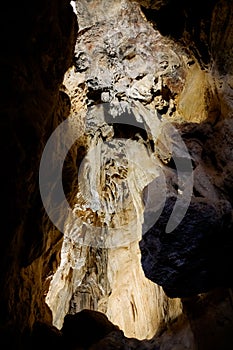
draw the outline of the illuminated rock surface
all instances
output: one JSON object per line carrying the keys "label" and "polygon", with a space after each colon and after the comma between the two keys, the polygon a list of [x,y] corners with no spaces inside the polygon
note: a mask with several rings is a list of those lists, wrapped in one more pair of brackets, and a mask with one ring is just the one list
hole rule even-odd
{"label": "illuminated rock surface", "polygon": [[[220,349],[231,350],[233,345],[232,278],[232,66],[232,5],[227,0],[190,1],[79,1],[76,5],[79,27],[77,34],[76,18],[68,1],[58,1],[26,3],[11,2],[1,14],[1,77],[2,183],[3,223],[1,239],[1,342],[10,349],[60,348],[75,349],[158,349],[163,350]],[[64,148],[63,136],[49,159],[48,168],[51,177],[46,186],[56,217],[66,225],[62,233],[53,225],[43,208],[38,181],[40,160],[44,147],[52,132],[67,119],[71,135],[75,129],[80,135],[67,155],[63,170],[63,187],[73,214],[64,219],[60,199],[56,191],[57,155]],[[186,207],[191,199],[186,216],[172,232],[166,232],[166,226],[175,203],[179,198]],[[193,172],[186,171],[191,161]]]}

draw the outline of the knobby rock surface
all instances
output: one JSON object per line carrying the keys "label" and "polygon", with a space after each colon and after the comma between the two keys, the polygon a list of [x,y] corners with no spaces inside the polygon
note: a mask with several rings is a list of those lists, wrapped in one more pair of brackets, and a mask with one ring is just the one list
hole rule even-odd
{"label": "knobby rock surface", "polygon": [[[232,140],[233,135],[232,116],[232,39],[232,4],[226,0],[190,1],[78,1],[74,4],[75,14],[68,0],[53,2],[37,1],[33,3],[12,1],[1,14],[1,112],[3,228],[1,238],[1,342],[9,348],[30,349],[34,348],[101,349],[158,349],[162,350],[205,349],[231,349],[233,320],[232,305]],[[67,154],[63,169],[63,187],[73,215],[65,218],[63,233],[54,226],[44,209],[41,199],[38,178],[40,159],[46,143],[54,130],[66,120],[70,134],[78,130],[79,137]],[[185,192],[189,180],[192,190],[191,202],[185,216],[173,232],[166,232],[166,226],[176,202]],[[59,218],[64,219],[61,203],[56,195],[57,182],[47,182],[51,202]],[[63,134],[51,156],[48,169],[53,175],[57,173],[57,155],[63,148]],[[192,178],[181,165],[192,163]]]}

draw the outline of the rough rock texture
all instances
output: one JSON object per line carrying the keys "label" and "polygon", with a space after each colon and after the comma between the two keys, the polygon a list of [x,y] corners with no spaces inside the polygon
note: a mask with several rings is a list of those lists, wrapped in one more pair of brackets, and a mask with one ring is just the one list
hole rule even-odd
{"label": "rough rock texture", "polygon": [[[190,1],[78,1],[77,10],[80,28],[74,53],[77,24],[68,1],[10,1],[1,12],[0,31],[1,53],[1,83],[2,199],[1,272],[0,311],[1,348],[18,349],[52,348],[83,349],[158,349],[163,350],[220,349],[231,350],[233,342],[232,283],[232,121],[232,5],[228,0]],[[68,218],[64,237],[52,224],[43,209],[38,188],[38,172],[41,155],[46,142],[54,129],[69,116],[70,131],[78,129],[81,136],[70,150],[65,161],[63,175],[64,192],[77,219],[75,224]],[[184,143],[189,151],[194,169],[194,181],[192,201],[186,216],[174,232],[166,233],[165,226],[176,198],[182,198],[189,177],[176,170],[177,165],[188,164],[189,155],[184,149]],[[129,338],[103,315],[92,311],[76,313],[85,308],[103,311],[113,323],[122,326],[127,335],[154,337],[148,340]],[[74,314],[65,317],[64,326],[60,331],[52,326],[52,318],[62,326],[63,318],[67,313]],[[141,225],[144,234],[141,241],[142,267],[138,242],[141,238]],[[56,169],[56,157],[51,159],[49,170]],[[159,283],[161,287],[144,278],[142,266],[147,277]],[[101,102],[105,104],[105,117],[98,107]],[[48,183],[51,189],[51,197],[57,183]],[[185,299],[170,299],[163,290],[170,296],[177,296]],[[154,218],[160,217],[155,226],[151,228]],[[56,151],[61,151],[64,143],[60,142]],[[45,302],[45,298],[52,310],[52,315]],[[63,75],[68,70],[62,87]],[[153,197],[160,199],[154,204]],[[141,13],[138,2],[143,5]],[[180,133],[174,133],[174,126]],[[95,230],[95,237],[89,234]],[[181,175],[182,181],[176,179]]]}
{"label": "rough rock texture", "polygon": [[[232,168],[232,96],[232,88],[230,82],[232,78],[232,64],[233,58],[231,49],[232,37],[231,33],[222,36],[221,42],[217,32],[217,27],[223,28],[223,21],[220,26],[220,13],[224,22],[226,34],[232,23],[232,9],[225,0],[216,3],[212,3],[207,7],[201,8],[199,16],[193,12],[191,26],[199,24],[190,35],[187,21],[185,21],[179,36],[179,42],[191,45],[191,41],[196,39],[195,43],[201,58],[200,66],[206,69],[204,75],[199,77],[201,83],[197,85],[200,92],[203,87],[203,80],[206,85],[205,93],[201,92],[202,96],[210,96],[208,92],[212,91],[212,96],[204,119],[196,119],[194,112],[192,122],[180,124],[179,129],[191,155],[194,168],[193,174],[194,178],[193,197],[186,216],[176,230],[170,235],[164,234],[164,227],[174,204],[174,198],[168,198],[162,215],[156,225],[144,236],[141,244],[143,268],[147,276],[164,287],[167,293],[172,296],[185,295],[181,291],[182,280],[187,294],[205,291],[212,287],[225,286],[232,287],[231,273],[233,262],[230,252],[232,248],[232,201],[231,192],[232,182],[231,178]],[[194,93],[188,97],[193,88],[191,83],[182,93],[187,96],[186,103],[190,97],[195,100],[198,95]],[[199,106],[193,105],[200,117],[200,107],[204,101],[198,98]],[[150,16],[151,21],[155,17],[155,23],[159,25],[156,20],[157,13],[151,11]],[[169,14],[169,8],[171,4],[163,7],[163,14]],[[224,45],[229,54],[224,55],[221,49]],[[195,7],[191,1],[189,11]],[[201,27],[204,17],[206,25]],[[208,48],[208,54],[204,54],[205,48]],[[194,53],[193,48],[189,46],[190,51]],[[169,148],[162,153],[169,153]],[[184,5],[183,12],[188,11]],[[175,181],[171,179],[167,181],[171,183]],[[226,21],[226,13],[229,13]],[[170,35],[175,34],[171,30]],[[187,265],[187,255],[189,261]]]}
{"label": "rough rock texture", "polygon": [[163,336],[157,339],[145,340],[141,341],[137,339],[125,337],[123,332],[109,321],[106,316],[99,312],[87,310],[84,310],[75,315],[67,315],[64,320],[64,324],[61,330],[59,331],[54,327],[41,323],[36,324],[31,334],[29,342],[25,343],[24,349],[29,349],[34,348],[39,349],[42,347],[47,350],[53,347],[60,349],[64,348],[81,350],[88,349],[92,350],[103,349],[119,349],[126,350],[133,349],[137,350],[180,349],[180,342],[182,342],[182,349],[190,349],[190,339],[192,343],[194,341],[186,336],[187,328],[187,320],[183,317],[176,322],[176,326],[173,330],[169,329],[170,335],[169,346],[166,345],[167,339],[164,342]]}
{"label": "rough rock texture", "polygon": [[[167,299],[159,287],[145,280],[139,262],[138,242],[144,233],[140,246],[142,253],[142,265],[146,276],[163,287],[170,297],[186,297],[205,292],[214,287],[231,287],[230,272],[233,266],[230,252],[232,248],[232,200],[225,186],[230,181],[231,153],[230,122],[218,121],[228,116],[217,87],[218,81],[216,60],[212,62],[206,52],[206,39],[201,43],[197,40],[195,47],[184,47],[194,39],[187,33],[210,14],[212,8],[202,14],[199,22],[194,22],[188,29],[186,22],[178,34],[176,26],[167,38],[157,22],[156,12],[144,10],[146,16],[154,22],[154,27],[148,22],[137,4],[126,1],[80,1],[75,5],[80,28],[76,44],[74,66],[67,74],[64,81],[68,93],[71,97],[71,108],[75,122],[71,121],[71,127],[79,127],[82,135],[73,151],[73,158],[78,158],[76,173],[79,182],[74,180],[70,204],[78,218],[76,225],[69,225],[65,232],[60,265],[52,280],[46,300],[53,313],[53,322],[58,328],[62,327],[63,319],[67,312],[75,313],[85,308],[102,311],[129,336],[140,338],[151,337],[167,322],[179,316],[183,317],[180,301]],[[180,225],[170,233],[165,233],[166,226],[177,198],[182,196],[188,181],[192,182],[191,203],[185,216]],[[191,157],[193,179],[186,176],[186,160]],[[223,129],[226,122],[229,137],[225,143],[219,131]],[[217,152],[213,144],[219,138],[224,150]],[[190,340],[188,345],[179,340],[179,346],[190,348],[195,345]],[[148,195],[158,199],[155,204],[148,202]],[[169,4],[163,6],[163,13],[168,13],[171,9]],[[193,339],[189,328],[184,339]],[[221,5],[217,5],[212,14],[214,18]],[[151,224],[154,216],[160,217],[155,225]],[[191,11],[184,6],[183,11],[189,15]],[[171,125],[179,131],[180,140]],[[223,240],[219,249],[219,234]],[[158,11],[161,4],[152,7]],[[179,165],[185,167],[177,172]]]}
{"label": "rough rock texture", "polygon": [[2,194],[2,232],[0,240],[2,252],[1,259],[0,323],[1,333],[6,334],[7,340],[1,334],[1,343],[5,341],[9,348],[19,348],[19,337],[25,329],[31,328],[37,320],[51,320],[51,314],[45,302],[44,291],[46,278],[55,267],[54,257],[59,254],[61,235],[49,222],[43,231],[42,214],[42,204],[40,198],[38,180],[39,163],[43,149],[48,137],[53,129],[69,112],[67,105],[68,96],[64,93],[59,91],[63,80],[64,73],[72,63],[74,44],[77,31],[77,20],[68,1],[36,1],[32,4],[28,1],[4,3],[1,13],[1,32],[0,36],[1,50],[1,91],[0,98],[1,128],[1,157],[2,165],[1,172]]}
{"label": "rough rock texture", "polygon": [[[70,204],[78,218],[76,224],[67,224],[61,254],[61,263],[51,282],[46,301],[53,313],[53,324],[61,329],[65,315],[69,312],[73,314],[87,308],[104,312],[114,324],[118,325],[127,336],[140,339],[152,338],[163,322],[168,322],[178,317],[182,312],[180,299],[168,299],[162,289],[145,278],[140,262],[140,254],[138,242],[141,238],[144,206],[142,198],[142,190],[155,178],[161,179],[159,163],[154,157],[151,149],[157,134],[157,126],[160,122],[154,107],[162,114],[169,115],[175,110],[175,95],[182,89],[185,61],[185,54],[180,50],[180,57],[174,52],[169,41],[165,39],[149,25],[143,16],[138,5],[123,1],[105,2],[94,2],[78,1],[77,7],[79,30],[76,46],[74,67],[66,74],[64,81],[66,91],[71,97],[71,109],[72,113],[71,128],[79,128],[81,136],[77,141],[71,152],[73,158],[79,160],[73,165],[78,167],[74,172],[79,181],[73,182]],[[145,34],[149,34],[149,41],[145,42]],[[174,70],[175,65],[180,75]],[[151,136],[151,142],[146,134]]]}
{"label": "rough rock texture", "polygon": [[[142,261],[145,274],[151,279],[162,286],[169,296],[185,296],[206,291],[214,287],[223,286],[227,287],[232,285],[231,272],[233,264],[230,252],[232,248],[232,201],[229,189],[224,187],[229,183],[229,177],[231,165],[231,161],[227,162],[226,157],[230,156],[232,145],[231,127],[232,121],[219,122],[213,129],[209,124],[205,125],[182,125],[182,136],[187,139],[187,144],[193,159],[194,169],[194,178],[193,197],[185,217],[176,229],[170,234],[165,233],[166,224],[176,200],[174,196],[170,196],[167,200],[162,214],[156,224],[144,236],[140,245],[142,253]],[[219,146],[217,151],[214,146],[218,143],[224,147]],[[226,135],[226,130],[228,135],[227,140],[222,134]],[[212,149],[215,149],[214,156]],[[219,243],[221,238],[221,246]]]}

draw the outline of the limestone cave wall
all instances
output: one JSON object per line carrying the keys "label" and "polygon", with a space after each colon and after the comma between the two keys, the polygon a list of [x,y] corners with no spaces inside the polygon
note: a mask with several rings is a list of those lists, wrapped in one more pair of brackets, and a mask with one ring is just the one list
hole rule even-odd
{"label": "limestone cave wall", "polygon": [[[109,1],[67,1],[36,1],[32,4],[26,1],[7,3],[1,14],[1,124],[3,228],[1,238],[1,342],[11,349],[54,348],[81,349],[156,349],[164,350],[231,349],[233,321],[232,302],[232,159],[233,126],[232,119],[233,8],[231,2],[225,0],[193,1]],[[47,142],[59,125],[66,125],[66,135],[62,128],[46,159],[46,181],[41,185],[40,163]],[[59,191],[58,164],[63,166],[62,183],[69,207],[69,216],[64,215],[64,200]],[[74,135],[76,139],[60,161],[68,139]],[[49,216],[41,192],[45,193],[52,210]]]}
{"label": "limestone cave wall", "polygon": [[[55,256],[59,254],[59,242],[63,236],[54,228],[50,236],[43,228],[43,208],[40,196],[38,182],[39,167],[41,155],[47,139],[53,130],[69,113],[69,97],[60,90],[64,74],[72,64],[74,46],[78,27],[76,18],[68,1],[36,1],[32,4],[28,1],[19,2],[13,1],[5,4],[1,12],[1,70],[2,84],[0,97],[1,101],[1,149],[2,169],[1,173],[3,202],[2,209],[3,226],[0,240],[3,253],[1,257],[1,329],[10,344],[8,348],[13,348],[12,342],[18,342],[17,335],[21,334],[25,329],[30,329],[37,320],[49,320],[51,315],[44,301],[44,283],[47,275],[54,267]],[[1,337],[3,343],[5,338]]]}

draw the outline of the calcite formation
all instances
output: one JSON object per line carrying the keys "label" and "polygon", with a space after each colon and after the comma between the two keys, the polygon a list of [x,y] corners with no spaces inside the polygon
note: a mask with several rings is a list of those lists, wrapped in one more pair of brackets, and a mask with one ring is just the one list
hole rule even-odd
{"label": "calcite formation", "polygon": [[[223,186],[229,181],[229,165],[220,173],[212,163],[213,147],[211,141],[218,127],[219,107],[215,90],[217,69],[214,65],[203,71],[205,64],[198,62],[192,52],[179,45],[171,38],[163,36],[145,17],[138,4],[127,1],[83,1],[74,4],[80,26],[75,49],[74,66],[67,73],[64,80],[65,91],[71,98],[71,110],[70,127],[79,129],[81,135],[70,152],[70,157],[74,160],[75,176],[69,196],[70,207],[76,218],[75,222],[66,220],[60,265],[52,278],[46,300],[53,314],[53,324],[60,329],[67,313],[74,314],[84,309],[97,310],[104,313],[130,337],[151,338],[161,326],[183,314],[181,300],[177,297],[185,297],[207,291],[215,286],[228,286],[232,261],[228,258],[231,247],[232,213],[231,200]],[[142,4],[156,12],[169,4]],[[219,252],[217,238],[221,231],[225,243]],[[231,142],[230,137],[225,149],[227,155]],[[161,285],[168,295],[178,299],[170,299],[164,294]],[[144,277],[144,273],[150,279],[160,285],[154,284]],[[216,264],[216,257],[220,253],[221,261]],[[187,329],[188,338],[192,338],[191,331]],[[173,216],[172,224],[167,221]],[[140,261],[141,251],[143,272]],[[228,134],[231,129],[228,124]]]}
{"label": "calcite formation", "polygon": [[[86,308],[103,312],[129,336],[141,339],[151,338],[164,320],[172,320],[182,313],[180,299],[168,299],[162,289],[145,278],[140,261],[140,252],[138,243],[142,236],[142,229],[145,200],[142,195],[143,189],[156,180],[161,186],[165,185],[160,162],[154,151],[162,123],[161,119],[176,113],[176,96],[183,86],[185,75],[185,54],[180,50],[180,56],[175,52],[170,42],[162,38],[145,19],[138,5],[125,1],[114,2],[114,7],[112,2],[83,2],[76,3],[80,29],[76,43],[74,67],[66,74],[64,84],[71,99],[71,110],[77,118],[71,119],[71,128],[80,128],[82,136],[72,151],[75,157],[79,159],[79,167],[77,173],[77,183],[73,186],[70,204],[77,221],[75,225],[68,222],[65,230],[60,265],[51,282],[46,300],[53,313],[54,325],[61,329],[66,312],[75,313]],[[156,194],[161,197],[156,203],[158,209],[162,206],[165,195],[162,190]],[[145,41],[145,35],[150,31],[150,41]],[[84,154],[83,158],[78,154],[81,146]],[[144,223],[144,233],[147,227]]]}
{"label": "calcite formation", "polygon": [[[68,0],[23,2],[13,1],[5,3],[0,15],[1,69],[2,88],[0,96],[2,168],[2,207],[0,318],[0,347],[12,349],[88,349],[219,350],[231,350],[233,342],[232,281],[232,79],[232,30],[233,18],[231,2],[226,0],[148,1],[105,0],[72,2]],[[56,131],[58,137],[47,157],[46,181],[41,181],[40,163],[44,158],[47,142]],[[68,151],[66,141],[73,135],[78,135]],[[66,136],[59,128],[64,122],[67,130]],[[63,200],[69,208],[67,217]],[[45,206],[43,192],[48,194]]]}

